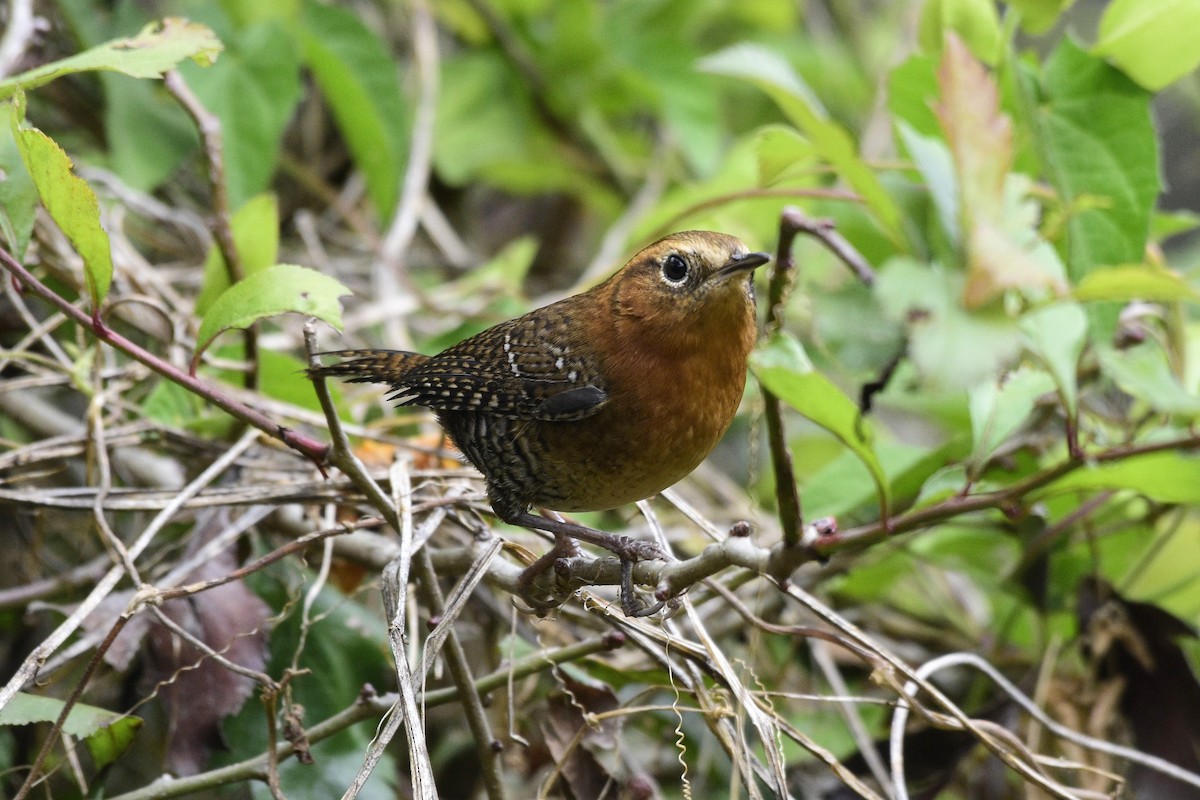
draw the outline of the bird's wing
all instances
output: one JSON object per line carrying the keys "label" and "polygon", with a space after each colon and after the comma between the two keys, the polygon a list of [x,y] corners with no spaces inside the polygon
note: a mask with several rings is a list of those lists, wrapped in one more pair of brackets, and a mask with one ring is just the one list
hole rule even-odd
{"label": "bird's wing", "polygon": [[472,337],[423,362],[392,383],[392,399],[399,405],[423,406],[437,410],[458,411],[476,410],[510,418],[561,421],[582,419],[595,414],[608,398],[604,383],[594,366],[572,344],[572,332],[559,315],[530,314],[501,324]]}

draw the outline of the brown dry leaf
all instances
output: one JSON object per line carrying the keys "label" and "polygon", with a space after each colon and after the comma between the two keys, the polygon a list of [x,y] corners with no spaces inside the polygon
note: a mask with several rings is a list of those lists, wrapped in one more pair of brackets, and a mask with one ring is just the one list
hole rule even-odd
{"label": "brown dry leaf", "polygon": [[548,712],[541,722],[541,729],[552,758],[560,767],[563,778],[575,798],[604,797],[658,797],[645,775],[630,777],[624,776],[616,757],[622,717],[615,716],[590,726],[580,708],[591,714],[599,714],[619,708],[620,702],[609,686],[599,682],[583,683],[563,673],[562,678],[571,695],[562,694],[550,700]]}
{"label": "brown dry leaf", "polygon": [[[220,730],[221,719],[238,711],[256,686],[252,679],[234,672],[154,620],[145,639],[146,679],[156,684],[164,683],[159,693],[169,720],[167,764],[176,775],[196,774],[205,768],[211,751],[221,745]],[[267,627],[272,610],[240,580],[163,604],[162,613],[230,662],[254,671],[263,671],[267,661]],[[184,584],[220,578],[238,567],[232,548],[206,562],[184,579]],[[208,539],[206,532],[218,532],[229,517],[226,508],[199,519],[188,549],[191,553]]]}
{"label": "brown dry leaf", "polygon": [[[1100,578],[1084,581],[1079,591],[1078,612],[1080,627],[1085,633],[1102,682],[1117,679],[1123,688],[1119,708],[1131,727],[1137,747],[1192,772],[1200,772],[1200,684],[1177,640],[1197,637],[1197,632],[1190,625],[1155,605],[1127,600]],[[1135,765],[1129,771],[1129,787],[1133,796],[1163,800],[1182,800],[1196,798],[1196,789],[1154,770]]]}

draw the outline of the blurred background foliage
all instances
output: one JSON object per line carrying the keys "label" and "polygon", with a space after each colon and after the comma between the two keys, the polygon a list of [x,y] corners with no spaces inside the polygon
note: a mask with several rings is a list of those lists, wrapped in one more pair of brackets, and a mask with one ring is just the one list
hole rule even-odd
{"label": "blurred background foliage", "polygon": [[[259,261],[310,264],[350,285],[345,340],[432,351],[507,317],[600,280],[644,242],[676,229],[720,229],[772,250],[785,206],[830,219],[875,268],[879,280],[867,287],[814,240],[799,240],[785,328],[758,363],[827,377],[827,385],[782,398],[801,412],[787,420],[807,519],[834,514],[843,529],[880,524],[879,477],[897,517],[941,508],[936,525],[805,570],[800,578],[913,663],[959,648],[985,655],[1064,716],[1083,715],[1112,678],[1137,688],[1148,673],[1163,691],[1140,696],[1180,742],[1200,743],[1200,717],[1183,714],[1195,700],[1200,613],[1200,463],[1191,451],[1200,403],[1200,328],[1196,320],[1200,177],[1197,3],[1126,0],[876,0],[428,0],[437,31],[423,40],[410,3],[225,0],[219,3],[62,0],[37,5],[45,20],[25,68],[124,36],[163,16],[182,16],[213,28],[225,48],[214,66],[182,65],[184,80],[222,123],[227,186],[240,248],[265,247]],[[202,229],[190,237],[153,223],[145,197],[199,220],[212,209],[198,134],[186,114],[158,82],[102,72],[69,76],[29,92],[27,117],[66,149],[136,250],[176,288],[183,312],[202,314],[225,287]],[[371,611],[326,589],[331,625],[314,627],[305,656],[320,681],[295,685],[314,722],[350,704],[364,682],[387,682],[387,646]],[[717,522],[751,515],[771,537],[774,493],[761,434],[761,397],[752,382],[742,416],[690,496]],[[766,687],[829,693],[795,641],[729,636]],[[288,322],[264,326],[258,390],[281,401],[313,408]],[[626,769],[655,776],[654,796],[681,797],[666,739],[674,717],[636,716],[621,735],[659,749]],[[321,787],[287,765],[288,797],[339,793],[361,760],[365,734],[324,751]],[[925,780],[951,797],[1012,797],[1012,778],[933,760]],[[1169,653],[1142,674],[1092,639],[1093,611],[1115,601],[1126,619],[1116,639]],[[173,385],[155,383],[135,411],[165,425],[197,427],[213,414]],[[860,746],[830,707],[796,705],[780,712],[848,761]],[[453,718],[438,718],[430,733],[446,785],[477,790],[454,766],[471,758]],[[817,405],[845,402],[894,367],[862,428],[821,426]],[[265,747],[260,708],[248,708],[225,726],[232,763]],[[0,183],[9,249],[51,258]],[[596,665],[592,676],[628,698],[666,679]],[[1147,747],[1133,706],[1100,720],[1096,733]],[[696,786],[727,787],[730,767],[698,743]],[[345,414],[374,422],[386,414],[377,393],[346,393]],[[960,697],[983,715],[1001,703],[986,683],[961,680]],[[260,576],[255,591],[285,616],[297,590]],[[272,634],[273,671],[296,654],[296,632],[283,623]],[[412,244],[386,258],[396,217],[416,213]],[[797,796],[828,797],[809,763],[796,769]],[[954,514],[954,499],[992,493],[1007,500]],[[1100,453],[1107,459],[1049,480],[1054,466]],[[854,692],[872,694],[868,671],[845,664]],[[882,735],[884,715],[867,706],[870,733]],[[589,521],[614,527],[629,515],[595,515]],[[1178,785],[1139,797],[1188,797]],[[388,797],[395,774],[367,788]],[[1024,481],[1045,479],[1029,492],[1004,495]],[[29,435],[10,423],[4,435],[18,443]],[[790,615],[763,598],[764,613]]]}

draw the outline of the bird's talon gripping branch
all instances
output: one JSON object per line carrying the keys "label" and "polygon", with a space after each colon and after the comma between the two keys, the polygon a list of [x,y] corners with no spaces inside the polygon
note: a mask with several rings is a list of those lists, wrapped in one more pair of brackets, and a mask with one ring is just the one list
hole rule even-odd
{"label": "bird's talon gripping branch", "polygon": [[621,560],[621,584],[620,593],[623,613],[628,617],[643,617],[655,614],[664,606],[665,602],[661,600],[649,605],[642,597],[638,595],[634,586],[633,575],[634,562],[626,560]]}
{"label": "bird's talon gripping branch", "polygon": [[727,429],[743,396],[749,354],[757,338],[752,272],[770,256],[750,251],[739,239],[721,233],[692,231],[669,235],[642,250],[608,280],[591,289],[490,328],[433,356],[390,350],[342,351],[340,363],[309,369],[310,376],[343,376],[352,381],[389,383],[395,405],[430,407],[468,460],[484,474],[492,507],[505,522],[568,536],[606,548],[627,563],[666,557],[654,543],[632,540],[529,513],[533,505],[565,512],[611,509],[645,499],[678,482],[707,457]]}

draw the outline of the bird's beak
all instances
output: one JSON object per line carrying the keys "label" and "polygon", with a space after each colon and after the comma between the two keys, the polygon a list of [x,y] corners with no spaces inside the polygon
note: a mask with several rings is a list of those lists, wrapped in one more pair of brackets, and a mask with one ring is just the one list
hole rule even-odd
{"label": "bird's beak", "polygon": [[721,280],[725,280],[739,273],[750,272],[771,260],[771,255],[761,252],[755,252],[731,259],[716,274]]}

